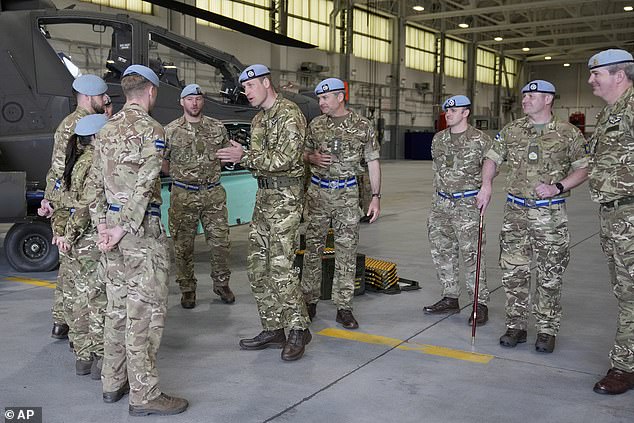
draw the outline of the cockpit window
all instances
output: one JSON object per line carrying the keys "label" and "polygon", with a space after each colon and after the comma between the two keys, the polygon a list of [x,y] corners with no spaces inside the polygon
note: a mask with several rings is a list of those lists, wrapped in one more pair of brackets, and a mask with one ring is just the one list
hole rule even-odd
{"label": "cockpit window", "polygon": [[74,78],[87,73],[101,76],[107,81],[118,81],[122,73],[131,63],[132,53],[132,31],[128,25],[116,24],[111,25],[106,22],[66,22],[58,20],[48,20],[44,18],[39,23],[41,32]]}
{"label": "cockpit window", "polygon": [[159,76],[162,81],[179,88],[192,83],[200,85],[205,94],[209,97],[222,102],[235,102],[234,82],[226,79],[219,66],[226,66],[225,62],[218,63],[217,67],[209,57],[204,56],[201,52],[162,35],[150,33],[148,49],[149,65]]}

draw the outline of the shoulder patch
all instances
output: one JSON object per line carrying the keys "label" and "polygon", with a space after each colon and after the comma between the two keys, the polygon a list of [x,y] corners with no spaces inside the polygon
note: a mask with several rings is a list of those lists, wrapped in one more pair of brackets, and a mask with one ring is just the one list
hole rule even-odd
{"label": "shoulder patch", "polygon": [[159,149],[164,149],[166,146],[166,144],[164,140],[160,139],[156,139],[154,142],[156,148]]}

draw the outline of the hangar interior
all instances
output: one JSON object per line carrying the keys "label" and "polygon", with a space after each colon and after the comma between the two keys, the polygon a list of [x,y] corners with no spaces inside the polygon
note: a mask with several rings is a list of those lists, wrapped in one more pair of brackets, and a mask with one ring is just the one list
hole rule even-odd
{"label": "hangar interior", "polygon": [[[57,8],[127,14],[234,55],[243,63],[269,64],[277,84],[291,90],[309,89],[326,76],[337,76],[350,82],[350,106],[382,126],[383,214],[376,223],[361,226],[359,253],[396,263],[399,276],[419,282],[422,289],[393,295],[369,292],[355,298],[355,312],[361,325],[359,331],[345,331],[335,323],[335,308],[330,301],[321,301],[311,329],[313,337],[301,362],[282,363],[277,350],[241,351],[237,341],[261,329],[246,273],[247,225],[232,227],[231,284],[237,299],[234,305],[224,305],[210,292],[208,250],[202,237],[196,240],[195,270],[199,281],[199,304],[193,311],[180,308],[178,288],[171,279],[168,318],[158,358],[163,390],[189,399],[191,406],[185,414],[169,417],[174,422],[381,422],[553,421],[562,422],[634,422],[632,392],[617,396],[598,396],[591,386],[605,373],[615,330],[616,303],[609,284],[607,267],[599,243],[597,210],[585,184],[577,188],[568,204],[572,259],[564,278],[563,321],[554,354],[536,354],[533,345],[535,330],[529,325],[529,342],[512,349],[502,349],[497,340],[504,330],[504,291],[500,280],[498,236],[503,216],[505,169],[496,179],[492,204],[487,215],[485,259],[491,293],[489,324],[478,328],[474,345],[466,322],[472,301],[463,293],[460,299],[462,313],[451,316],[425,316],[421,308],[438,300],[441,292],[429,252],[426,224],[433,192],[431,161],[406,160],[406,133],[434,132],[444,98],[461,93],[472,98],[474,121],[491,133],[522,114],[519,90],[529,79],[549,79],[558,89],[554,111],[563,120],[581,112],[586,135],[593,131],[595,116],[604,104],[587,88],[587,59],[605,47],[632,50],[634,42],[633,1],[589,0],[366,0],[186,0],[182,2],[315,44],[318,48],[307,50],[276,45],[147,3],[133,0],[53,0]],[[51,301],[56,272],[24,273],[14,272],[0,253],[0,325],[1,331],[0,406],[39,406],[48,422],[92,421],[97,422],[129,421],[127,403],[103,404],[100,383],[76,376],[68,342],[49,339]],[[84,72],[99,72],[106,62],[112,34],[79,27],[61,27],[51,32],[51,43]],[[155,43],[156,59],[177,69],[178,80],[196,81],[213,93],[220,85],[220,74],[193,66],[167,46]],[[0,238],[9,226],[0,224]]]}

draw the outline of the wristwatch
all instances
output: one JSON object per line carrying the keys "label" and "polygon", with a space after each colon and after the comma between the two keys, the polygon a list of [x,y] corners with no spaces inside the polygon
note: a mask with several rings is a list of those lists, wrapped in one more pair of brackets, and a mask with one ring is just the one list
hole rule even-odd
{"label": "wristwatch", "polygon": [[379,199],[381,198],[381,194],[379,193],[374,193],[373,192],[372,197],[375,197]]}
{"label": "wristwatch", "polygon": [[559,190],[558,195],[563,193],[565,189],[564,188],[563,184],[561,182],[557,182],[553,185]]}

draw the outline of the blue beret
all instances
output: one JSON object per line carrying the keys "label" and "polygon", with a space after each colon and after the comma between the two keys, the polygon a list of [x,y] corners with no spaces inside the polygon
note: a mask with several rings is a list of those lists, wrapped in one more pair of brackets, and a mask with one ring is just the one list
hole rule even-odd
{"label": "blue beret", "polygon": [[101,114],[91,114],[80,119],[77,123],[75,130],[75,134],[82,136],[87,136],[95,134],[104,126],[108,119],[107,115]]}
{"label": "blue beret", "polygon": [[554,94],[556,93],[555,86],[551,83],[547,81],[543,80],[534,80],[525,85],[522,89],[522,94],[530,92],[537,92],[541,93]]}
{"label": "blue beret", "polygon": [[600,52],[591,57],[588,63],[588,67],[590,70],[601,67],[611,65],[626,63],[634,63],[634,59],[632,55],[628,52],[624,50],[616,49],[609,49]]}
{"label": "blue beret", "polygon": [[329,92],[340,91],[345,90],[344,82],[339,79],[335,78],[328,78],[318,83],[314,91],[316,95],[323,94]]}
{"label": "blue beret", "polygon": [[108,88],[106,84],[103,79],[95,75],[90,74],[86,74],[78,77],[74,81],[72,85],[73,89],[78,92],[85,95],[91,96],[95,96],[102,95],[106,92]]}
{"label": "blue beret", "polygon": [[143,77],[157,87],[161,84],[159,83],[159,79],[155,72],[149,68],[145,66],[137,64],[133,64],[128,67],[123,73],[123,77],[133,74],[139,75]]}
{"label": "blue beret", "polygon": [[457,95],[449,98],[445,101],[442,107],[444,111],[445,111],[450,108],[457,107],[466,107],[471,106],[471,103],[469,98],[463,95]]}
{"label": "blue beret", "polygon": [[198,84],[188,84],[182,91],[180,95],[181,98],[183,98],[190,95],[203,95],[201,88]]}
{"label": "blue beret", "polygon": [[239,78],[239,82],[242,83],[252,79],[257,78],[263,76],[270,75],[270,70],[266,66],[259,64],[255,64],[248,67],[240,74]]}

